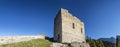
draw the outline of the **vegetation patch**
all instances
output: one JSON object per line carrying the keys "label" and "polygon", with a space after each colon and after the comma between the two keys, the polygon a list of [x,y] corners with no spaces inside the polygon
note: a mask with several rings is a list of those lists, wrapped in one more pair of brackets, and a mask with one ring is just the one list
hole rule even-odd
{"label": "vegetation patch", "polygon": [[0,45],[0,47],[50,47],[51,43],[50,41],[42,39],[33,39],[33,40],[21,42],[15,43],[6,44]]}

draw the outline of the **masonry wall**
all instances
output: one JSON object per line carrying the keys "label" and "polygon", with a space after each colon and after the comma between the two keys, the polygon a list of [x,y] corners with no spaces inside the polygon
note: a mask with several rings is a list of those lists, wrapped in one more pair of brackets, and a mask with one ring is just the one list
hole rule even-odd
{"label": "masonry wall", "polygon": [[86,42],[85,39],[85,34],[84,27],[84,23],[79,20],[79,19],[68,12],[67,10],[63,9],[61,10],[62,16],[61,14],[62,18],[62,42],[66,43],[77,42],[82,42],[80,43],[85,42]]}
{"label": "masonry wall", "polygon": [[61,30],[62,32],[62,27],[61,16],[61,12],[59,12],[55,18],[54,21],[54,41],[57,42],[61,42],[62,40],[62,34]]}
{"label": "masonry wall", "polygon": [[27,41],[34,39],[45,39],[45,35],[38,35],[36,36],[6,36],[0,37],[0,45],[3,44],[14,43],[18,42]]}
{"label": "masonry wall", "polygon": [[85,34],[84,27],[84,23],[82,22],[76,17],[71,14],[65,9],[61,9],[57,15],[55,19],[54,30],[54,40],[58,42],[65,43],[78,42],[86,42],[85,39]]}

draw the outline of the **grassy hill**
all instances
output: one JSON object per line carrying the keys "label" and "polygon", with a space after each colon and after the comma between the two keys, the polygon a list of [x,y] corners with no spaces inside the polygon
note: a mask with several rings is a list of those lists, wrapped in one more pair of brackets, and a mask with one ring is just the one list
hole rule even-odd
{"label": "grassy hill", "polygon": [[0,47],[50,47],[51,43],[50,41],[41,39],[36,39],[28,41],[27,41],[15,43],[6,44],[0,45]]}

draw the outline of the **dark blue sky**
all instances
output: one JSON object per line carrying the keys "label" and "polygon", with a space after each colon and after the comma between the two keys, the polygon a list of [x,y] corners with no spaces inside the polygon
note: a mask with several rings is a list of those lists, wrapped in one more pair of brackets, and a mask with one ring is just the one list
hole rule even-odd
{"label": "dark blue sky", "polygon": [[70,11],[70,13],[71,13],[82,20],[85,24],[86,36],[88,36],[97,39],[103,37],[115,37],[116,35],[120,35],[120,1],[118,0],[0,0],[0,36],[5,36],[22,35],[36,35],[44,33],[45,34],[48,36],[52,37],[53,35],[54,19],[57,13],[60,8],[64,8]]}

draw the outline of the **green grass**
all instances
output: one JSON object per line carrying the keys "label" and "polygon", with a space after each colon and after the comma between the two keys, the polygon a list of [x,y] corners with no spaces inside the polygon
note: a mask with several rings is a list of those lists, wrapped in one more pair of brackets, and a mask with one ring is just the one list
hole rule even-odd
{"label": "green grass", "polygon": [[15,43],[6,44],[0,45],[0,47],[50,47],[51,43],[50,41],[41,39],[36,39],[28,41],[27,41]]}

